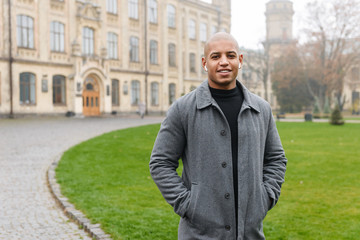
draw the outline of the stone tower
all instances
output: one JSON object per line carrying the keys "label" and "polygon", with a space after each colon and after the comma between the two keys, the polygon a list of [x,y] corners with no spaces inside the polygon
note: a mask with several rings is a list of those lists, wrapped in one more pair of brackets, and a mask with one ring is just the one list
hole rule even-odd
{"label": "stone tower", "polygon": [[[270,53],[277,54],[281,53],[280,49],[282,45],[283,46],[293,42],[292,33],[293,20],[292,19],[294,14],[293,7],[293,3],[288,0],[270,0],[266,5],[266,10],[265,14],[266,18],[266,41],[265,39],[266,48]],[[275,55],[271,57],[276,57]]]}

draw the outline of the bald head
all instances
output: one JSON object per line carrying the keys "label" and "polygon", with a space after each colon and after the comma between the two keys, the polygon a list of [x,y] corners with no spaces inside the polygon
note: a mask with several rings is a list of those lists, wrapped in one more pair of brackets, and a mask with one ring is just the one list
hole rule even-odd
{"label": "bald head", "polygon": [[219,32],[211,36],[205,44],[204,51],[204,56],[206,57],[208,53],[209,49],[209,44],[213,42],[221,40],[225,40],[232,41],[234,43],[238,54],[240,54],[240,49],[238,43],[234,37],[232,35],[225,32]]}

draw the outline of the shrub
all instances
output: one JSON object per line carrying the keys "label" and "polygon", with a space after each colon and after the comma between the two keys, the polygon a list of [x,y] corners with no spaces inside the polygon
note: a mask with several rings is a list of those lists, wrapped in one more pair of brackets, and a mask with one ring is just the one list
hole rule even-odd
{"label": "shrub", "polygon": [[344,121],[339,107],[337,103],[334,109],[331,114],[330,123],[333,125],[343,125],[344,123]]}

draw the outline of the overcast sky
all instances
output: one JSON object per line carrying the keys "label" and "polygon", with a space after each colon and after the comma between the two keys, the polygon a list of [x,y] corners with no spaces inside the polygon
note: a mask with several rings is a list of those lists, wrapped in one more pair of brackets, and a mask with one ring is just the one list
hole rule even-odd
{"label": "overcast sky", "polygon": [[[240,46],[253,49],[261,48],[261,41],[265,40],[266,29],[265,26],[265,4],[271,0],[232,0],[232,12],[231,10],[232,18],[231,33],[237,40]],[[293,37],[298,36],[299,30],[301,23],[301,16],[303,15],[306,4],[309,0],[292,0],[293,4],[293,8],[295,13],[293,17]]]}

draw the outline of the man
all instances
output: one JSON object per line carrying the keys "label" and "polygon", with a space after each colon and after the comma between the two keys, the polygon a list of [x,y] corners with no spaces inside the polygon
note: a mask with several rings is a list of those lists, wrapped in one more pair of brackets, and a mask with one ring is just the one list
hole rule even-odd
{"label": "man", "polygon": [[[284,181],[287,160],[279,137],[269,104],[259,97],[249,92],[236,78],[243,61],[237,42],[232,36],[226,33],[217,33],[209,39],[205,46],[202,66],[208,74],[208,79],[195,90],[176,101],[169,110],[156,139],[150,161],[150,171],[154,180],[167,202],[173,206],[175,213],[181,216],[178,232],[178,239],[221,239],[265,239],[262,228],[262,222],[268,211],[275,205],[279,198],[281,186]],[[183,164],[183,170],[181,179],[176,172],[181,157]]]}

